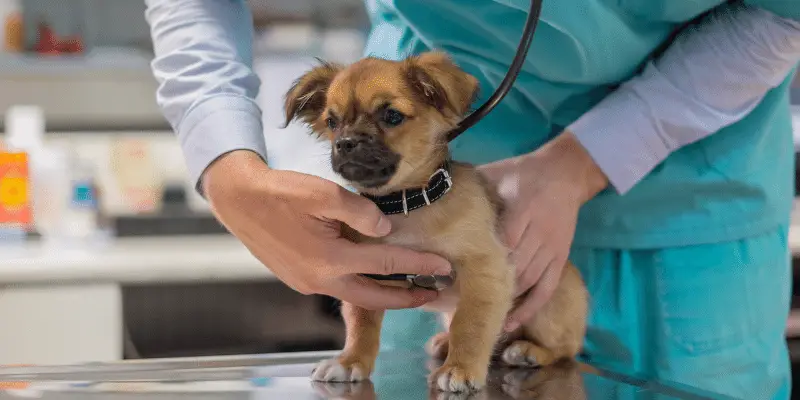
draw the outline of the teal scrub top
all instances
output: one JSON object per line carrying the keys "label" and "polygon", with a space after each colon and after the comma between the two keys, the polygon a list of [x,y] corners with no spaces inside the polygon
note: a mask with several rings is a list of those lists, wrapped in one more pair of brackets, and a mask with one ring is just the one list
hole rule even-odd
{"label": "teal scrub top", "polygon": [[[574,245],[601,248],[660,248],[735,240],[769,231],[788,220],[794,196],[794,148],[788,96],[790,77],[782,85],[771,91],[748,117],[708,137],[673,153],[625,195],[618,195],[611,187],[583,206],[579,217]],[[645,62],[656,56],[684,24],[726,2],[717,0],[543,0],[541,17],[528,57],[512,91],[490,115],[450,144],[454,159],[480,164],[531,152],[559,133],[619,85],[639,72]],[[530,3],[524,0],[369,0],[366,5],[373,25],[364,54],[396,60],[432,49],[447,51],[460,66],[480,80],[481,92],[475,107],[487,99],[502,80],[515,54]],[[800,18],[800,2],[795,0],[755,0],[750,2],[785,17]]]}

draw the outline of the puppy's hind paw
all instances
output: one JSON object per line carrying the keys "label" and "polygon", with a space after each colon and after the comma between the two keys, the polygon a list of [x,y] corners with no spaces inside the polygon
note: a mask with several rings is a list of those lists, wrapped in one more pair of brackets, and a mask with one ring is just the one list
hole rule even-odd
{"label": "puppy's hind paw", "polygon": [[339,359],[331,359],[320,362],[312,372],[311,380],[321,382],[359,382],[368,379],[370,370],[365,365],[359,362],[350,362]]}
{"label": "puppy's hind paw", "polygon": [[429,383],[444,392],[463,393],[475,392],[483,388],[485,384],[485,374],[470,372],[465,368],[458,365],[451,365],[445,364],[434,372],[429,377]]}
{"label": "puppy's hind paw", "polygon": [[503,351],[502,360],[506,365],[521,367],[538,367],[542,365],[542,361],[546,363],[549,359],[547,351],[528,341],[519,340],[512,343]]}

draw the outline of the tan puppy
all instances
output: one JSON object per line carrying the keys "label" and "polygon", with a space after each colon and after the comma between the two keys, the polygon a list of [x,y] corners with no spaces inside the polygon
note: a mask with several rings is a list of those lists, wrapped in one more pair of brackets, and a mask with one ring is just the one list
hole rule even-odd
{"label": "tan puppy", "polygon": [[[436,301],[424,307],[444,313],[449,331],[432,338],[431,353],[447,357],[442,366],[431,375],[431,382],[444,391],[470,391],[482,387],[507,314],[514,302],[514,268],[508,261],[508,250],[501,241],[498,220],[500,205],[495,192],[474,167],[449,161],[446,134],[466,115],[478,89],[477,79],[459,69],[444,53],[430,52],[401,61],[366,58],[347,67],[326,63],[314,68],[297,80],[285,97],[286,125],[296,118],[309,125],[314,132],[332,142],[332,168],[363,194],[381,202],[380,196],[399,196],[417,189],[415,200],[418,204],[422,196],[428,201],[418,208],[389,215],[393,232],[381,239],[364,237],[344,226],[347,237],[355,241],[377,241],[441,255],[450,261],[456,273],[455,286],[444,290]],[[579,272],[571,265],[566,265],[559,288],[546,306],[503,343],[508,344],[501,357],[506,363],[521,366],[549,365],[560,359],[573,357],[581,350],[587,311],[587,295]],[[312,379],[326,381],[356,381],[368,378],[373,369],[378,350],[383,312],[368,310],[344,303],[342,309],[347,331],[345,348],[338,358],[324,362],[315,369]],[[452,188],[444,193],[426,185],[450,184],[439,169],[448,166]],[[403,204],[398,200],[384,200],[384,206],[390,203]]]}

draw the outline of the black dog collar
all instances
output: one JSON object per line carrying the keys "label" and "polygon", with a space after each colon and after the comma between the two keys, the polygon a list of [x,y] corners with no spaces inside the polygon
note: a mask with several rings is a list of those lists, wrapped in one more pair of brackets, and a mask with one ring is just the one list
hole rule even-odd
{"label": "black dog collar", "polygon": [[409,189],[391,193],[383,196],[374,196],[363,194],[362,195],[373,201],[383,213],[387,215],[403,213],[407,216],[410,211],[429,205],[438,200],[452,188],[453,184],[450,174],[450,170],[449,163],[444,163],[431,177],[427,185],[423,188]]}

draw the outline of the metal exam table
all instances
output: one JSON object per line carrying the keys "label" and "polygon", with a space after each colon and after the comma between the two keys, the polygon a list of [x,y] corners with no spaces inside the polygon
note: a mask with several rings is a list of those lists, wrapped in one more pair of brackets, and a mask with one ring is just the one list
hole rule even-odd
{"label": "metal exam table", "polygon": [[543,369],[492,369],[487,388],[473,395],[442,393],[428,388],[426,376],[435,363],[424,354],[396,352],[381,354],[371,381],[355,384],[327,384],[310,382],[309,375],[317,361],[333,356],[337,352],[307,352],[259,355],[125,361],[114,363],[85,364],[66,366],[21,366],[0,368],[0,399],[89,400],[102,399],[117,400],[216,399],[245,400],[268,399],[308,400],[315,399],[402,400],[428,399],[449,400],[539,399],[543,400],[626,399],[724,399],[728,398],[673,384],[653,381],[618,372],[614,372],[579,363]]}

